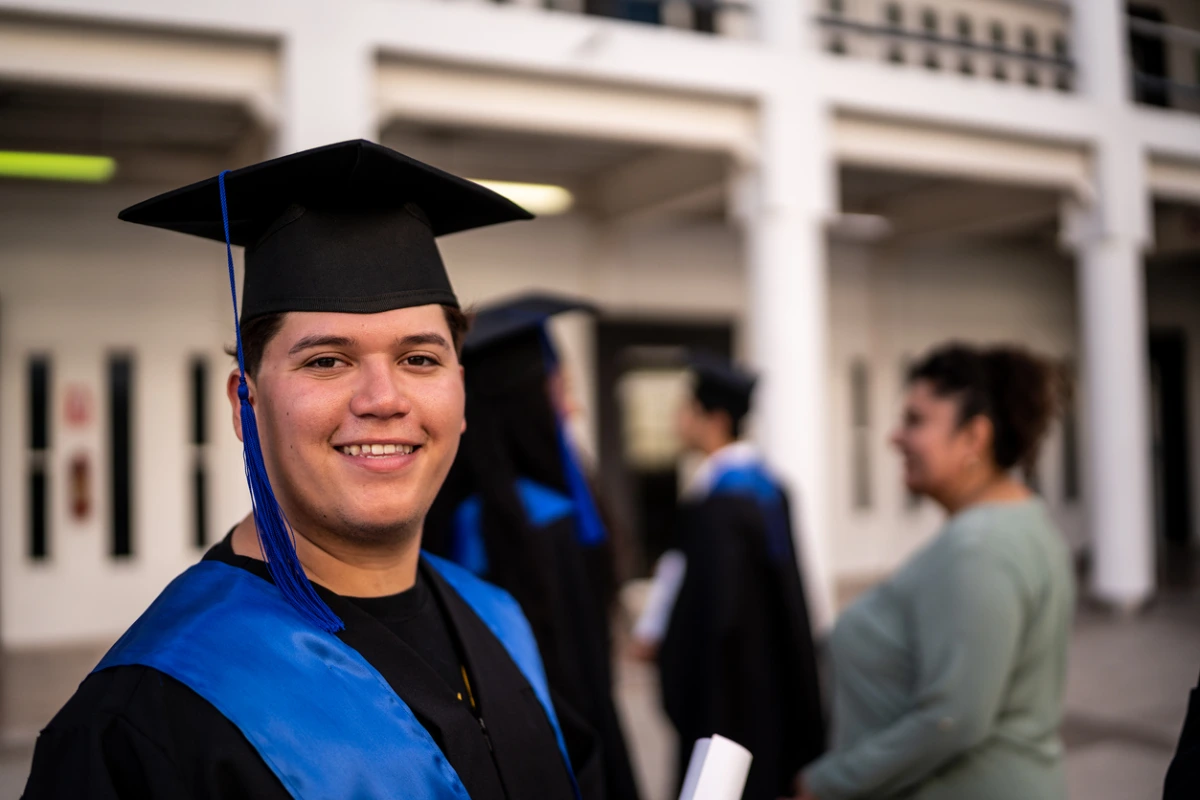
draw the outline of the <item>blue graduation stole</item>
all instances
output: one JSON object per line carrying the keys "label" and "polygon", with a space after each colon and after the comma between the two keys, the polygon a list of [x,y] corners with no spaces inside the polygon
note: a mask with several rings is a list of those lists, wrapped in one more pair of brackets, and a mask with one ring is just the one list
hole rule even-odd
{"label": "blue graduation stole", "polygon": [[777,559],[790,555],[791,547],[789,528],[783,492],[773,478],[761,464],[752,463],[733,466],[718,474],[710,491],[710,496],[739,496],[751,498],[762,511],[766,527],[766,536],[769,553],[772,558]]}
{"label": "blue graduation stole", "polygon": [[[478,495],[472,495],[456,509],[452,522],[451,560],[478,576],[486,576],[489,570],[489,563],[482,530],[482,498]],[[517,494],[527,518],[532,525],[540,529],[576,512],[576,504],[571,498],[528,478],[517,478],[515,485]]]}
{"label": "blue graduation stole", "polygon": [[[175,579],[104,657],[94,671],[122,665],[142,665],[156,669],[187,685],[238,727],[293,798],[308,800],[468,800],[467,790],[433,739],[377,670],[342,640],[303,621],[274,585],[236,566],[204,560]],[[518,604],[508,594],[444,560],[422,554],[498,638],[533,689],[552,726],[569,773],[571,769],[535,640]]]}

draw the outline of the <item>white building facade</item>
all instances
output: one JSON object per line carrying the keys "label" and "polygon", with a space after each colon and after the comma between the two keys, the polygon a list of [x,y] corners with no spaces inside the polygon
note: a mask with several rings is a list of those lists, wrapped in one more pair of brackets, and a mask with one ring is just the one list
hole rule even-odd
{"label": "white building facade", "polygon": [[[0,150],[92,153],[116,159],[116,177],[96,185],[0,178],[0,643],[19,669],[21,654],[48,648],[101,648],[112,641],[168,582],[249,509],[223,389],[231,320],[220,245],[117,223],[116,210],[162,190],[269,156],[349,138],[370,138],[468,177],[563,185],[576,199],[570,213],[446,238],[442,248],[459,296],[471,303],[538,286],[590,297],[605,309],[600,321],[568,320],[560,331],[583,410],[579,427],[635,540],[655,534],[639,507],[654,478],[622,463],[622,419],[657,412],[620,407],[618,390],[639,355],[677,343],[722,342],[763,373],[752,430],[796,495],[802,557],[818,619],[829,625],[841,597],[886,573],[938,528],[937,511],[907,498],[885,437],[897,413],[905,364],[946,339],[1021,342],[1061,362],[1076,386],[1035,478],[1089,568],[1089,593],[1110,605],[1134,609],[1154,595],[1165,544],[1190,542],[1200,521],[1200,28],[1200,7],[1188,0],[1152,0],[1127,8],[1114,0],[755,0],[746,3],[430,0],[0,0]],[[26,722],[9,710],[10,734]]]}

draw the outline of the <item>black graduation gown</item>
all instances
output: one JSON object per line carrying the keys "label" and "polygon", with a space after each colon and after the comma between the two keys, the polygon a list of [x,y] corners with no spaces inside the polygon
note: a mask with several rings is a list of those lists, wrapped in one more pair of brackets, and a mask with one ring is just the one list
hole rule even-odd
{"label": "black graduation gown", "polygon": [[664,705],[680,736],[680,776],[686,767],[694,741],[717,733],[744,745],[754,756],[744,795],[745,800],[769,800],[788,795],[796,773],[825,750],[825,732],[814,647],[801,581],[789,539],[785,557],[770,558],[763,512],[752,498],[736,495],[711,495],[707,499],[682,503],[678,530],[687,568],[660,651]]}
{"label": "black graduation gown", "polygon": [[1165,777],[1163,800],[1193,800],[1200,797],[1200,684],[1191,691],[1187,713],[1176,752]]}
{"label": "black graduation gown", "polygon": [[[90,675],[39,737],[24,797],[30,800],[77,798],[181,798],[234,800],[291,797],[241,732],[212,706],[185,685],[153,669],[140,666],[121,666]],[[435,596],[466,668],[483,724],[448,688],[445,680],[404,641],[352,601],[317,587],[317,591],[347,626],[338,636],[376,668],[429,732],[452,764],[473,800],[520,800],[537,796],[565,800],[575,796],[552,728],[532,689],[502,645],[436,571],[422,563],[422,577]],[[596,739],[576,713],[555,698],[556,710],[585,799],[596,797]],[[227,538],[207,555],[269,578],[264,563],[233,554]]]}
{"label": "black graduation gown", "polygon": [[[605,543],[588,549],[578,542],[573,516],[563,518],[543,526],[528,524],[506,526],[485,518],[484,537],[490,566],[485,578],[511,593],[526,614],[542,655],[549,685],[597,734],[604,796],[610,800],[638,800],[638,791],[612,694],[612,660],[607,601],[606,568],[611,556]],[[430,551],[448,557],[452,556],[447,522],[430,522]]]}

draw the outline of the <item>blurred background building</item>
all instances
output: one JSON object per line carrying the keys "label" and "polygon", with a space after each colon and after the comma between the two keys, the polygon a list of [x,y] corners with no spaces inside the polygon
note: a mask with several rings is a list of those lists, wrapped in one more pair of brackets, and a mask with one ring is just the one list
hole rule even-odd
{"label": "blurred background building", "polygon": [[538,286],[593,298],[606,313],[558,326],[581,412],[575,424],[625,535],[627,575],[643,575],[666,544],[681,465],[671,423],[681,383],[671,355],[694,345],[742,356],[763,373],[752,431],[797,495],[804,569],[822,627],[854,593],[886,573],[937,529],[937,511],[906,496],[885,436],[897,414],[905,364],[944,338],[1021,341],[1061,362],[1066,410],[1032,479],[1054,509],[1079,556],[1089,595],[1116,609],[1141,608],[1186,559],[1200,516],[1200,4],[1191,0],[511,0],[0,0],[0,721],[6,742],[28,742],[100,654],[162,588],[249,509],[224,389],[230,319],[222,246],[117,223],[118,209],[163,190],[276,154],[363,136],[468,177],[492,181],[542,215],[537,221],[451,236],[442,245],[459,296],[471,303]]}

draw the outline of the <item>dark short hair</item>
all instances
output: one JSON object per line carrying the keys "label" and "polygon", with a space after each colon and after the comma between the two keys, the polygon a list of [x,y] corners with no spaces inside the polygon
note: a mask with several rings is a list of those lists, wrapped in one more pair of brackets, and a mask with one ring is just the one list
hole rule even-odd
{"label": "dark short hair", "polygon": [[749,410],[749,402],[740,398],[730,398],[702,382],[697,381],[693,387],[693,398],[706,414],[710,415],[722,413],[730,420],[730,436],[735,440],[741,437],[744,422]]}
{"label": "dark short hair", "polygon": [[[241,332],[243,356],[247,375],[252,378],[256,375],[268,344],[278,333],[288,312],[278,312],[257,317],[241,324]],[[452,343],[457,356],[461,358],[463,342],[469,329],[469,318],[460,308],[448,305],[441,305],[444,317],[451,334]],[[231,348],[226,348],[226,352],[231,356],[236,356],[236,352]]]}
{"label": "dark short hair", "polygon": [[1019,466],[1029,471],[1035,464],[1042,441],[1057,411],[1058,401],[1054,371],[1046,360],[1019,346],[1010,345],[981,348],[955,342],[935,348],[909,370],[907,378],[909,384],[919,381],[929,382],[936,396],[954,398],[958,405],[958,419],[960,427],[981,414],[990,420],[994,430],[992,454],[997,467],[1006,470]]}

